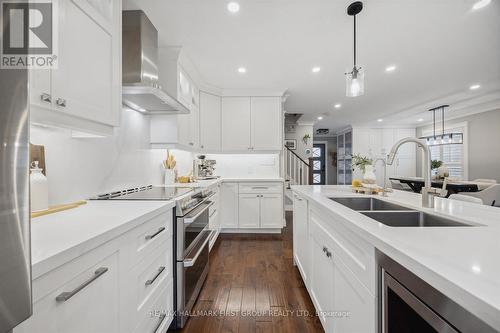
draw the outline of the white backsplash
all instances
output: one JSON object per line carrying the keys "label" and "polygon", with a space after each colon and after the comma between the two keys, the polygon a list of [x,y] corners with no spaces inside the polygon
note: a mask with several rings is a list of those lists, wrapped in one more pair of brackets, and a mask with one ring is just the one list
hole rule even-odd
{"label": "white backsplash", "polygon": [[[112,137],[96,138],[72,138],[70,130],[48,127],[32,126],[30,131],[31,143],[45,146],[46,163],[49,186],[49,205],[66,203],[91,197],[96,194],[124,188],[149,184],[163,184],[163,174],[161,162],[166,156],[167,151],[163,149],[149,149],[150,130],[148,117],[129,109],[124,109],[122,113],[121,124]],[[226,177],[279,177],[279,154],[247,154],[243,155],[231,154],[211,154],[206,157],[217,159],[217,174]],[[186,175],[192,168],[192,161],[197,154],[176,149],[171,149],[177,161],[178,175]]]}

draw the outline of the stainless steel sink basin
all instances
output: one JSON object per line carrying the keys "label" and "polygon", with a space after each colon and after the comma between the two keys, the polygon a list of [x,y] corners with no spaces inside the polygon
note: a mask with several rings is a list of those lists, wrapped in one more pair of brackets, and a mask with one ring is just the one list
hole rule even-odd
{"label": "stainless steel sink basin", "polygon": [[347,207],[354,210],[359,211],[393,211],[408,210],[410,209],[396,204],[374,198],[368,197],[352,197],[350,198],[330,198],[330,199]]}
{"label": "stainless steel sink basin", "polygon": [[361,213],[379,222],[392,227],[462,227],[475,226],[473,225],[464,223],[418,211],[366,211]]}

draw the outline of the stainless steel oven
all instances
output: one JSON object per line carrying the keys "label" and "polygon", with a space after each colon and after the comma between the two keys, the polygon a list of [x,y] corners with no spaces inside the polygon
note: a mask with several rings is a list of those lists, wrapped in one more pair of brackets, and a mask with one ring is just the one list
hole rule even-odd
{"label": "stainless steel oven", "polygon": [[178,202],[176,210],[175,241],[176,262],[174,272],[174,278],[176,282],[174,297],[175,307],[175,318],[171,328],[183,328],[195,303],[208,273],[209,263],[209,241],[211,234],[209,227],[209,211],[213,203],[210,199],[214,193],[210,191],[201,191]]}
{"label": "stainless steel oven", "polygon": [[396,333],[405,332],[426,333],[443,332],[447,333],[464,332],[499,332],[443,294],[439,291],[381,252],[377,251],[377,258],[379,265],[379,333]]}

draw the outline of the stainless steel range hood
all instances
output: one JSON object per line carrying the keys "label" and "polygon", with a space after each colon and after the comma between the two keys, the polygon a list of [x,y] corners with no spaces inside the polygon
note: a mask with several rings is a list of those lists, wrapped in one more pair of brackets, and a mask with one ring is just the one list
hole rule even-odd
{"label": "stainless steel range hood", "polygon": [[143,11],[139,10],[122,11],[122,98],[123,104],[137,111],[149,114],[168,114],[189,113],[189,110],[176,99],[163,90],[159,83],[158,54],[158,33],[156,29]]}

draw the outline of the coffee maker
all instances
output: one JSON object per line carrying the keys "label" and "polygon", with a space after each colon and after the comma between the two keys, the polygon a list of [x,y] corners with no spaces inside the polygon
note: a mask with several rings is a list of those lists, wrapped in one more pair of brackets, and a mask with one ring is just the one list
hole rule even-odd
{"label": "coffee maker", "polygon": [[204,155],[199,155],[198,158],[193,161],[193,166],[194,178],[199,180],[208,179],[213,179],[217,178],[215,170],[216,160],[211,160],[207,159],[206,160]]}

